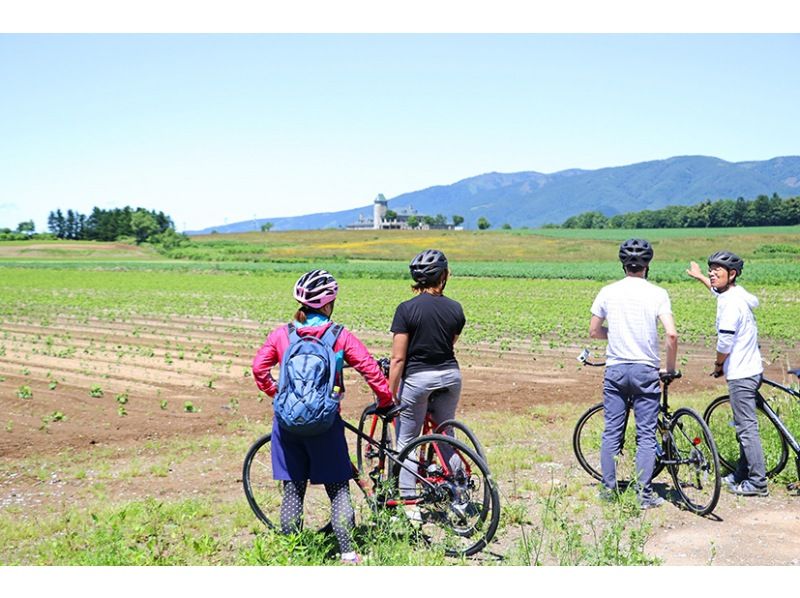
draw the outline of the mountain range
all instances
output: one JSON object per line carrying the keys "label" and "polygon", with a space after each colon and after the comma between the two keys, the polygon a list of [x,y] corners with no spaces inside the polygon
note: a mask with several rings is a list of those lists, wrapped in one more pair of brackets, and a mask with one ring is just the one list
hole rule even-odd
{"label": "mountain range", "polygon": [[[561,224],[568,217],[596,209],[607,216],[646,209],[658,209],[671,205],[691,205],[706,200],[746,198],[751,200],[761,194],[770,195],[775,193],[784,198],[800,195],[800,156],[785,156],[763,161],[731,162],[708,156],[681,156],[666,159],[592,170],[570,169],[548,174],[533,171],[513,173],[487,173],[453,183],[405,193],[389,199],[388,208],[397,211],[411,205],[421,215],[444,214],[449,221],[454,214],[463,215],[465,228],[474,229],[479,218],[484,216],[495,229],[506,223],[514,227],[536,227],[549,223]],[[262,218],[185,232],[192,234],[240,232],[259,230],[263,223],[273,222],[272,230],[339,228],[355,222],[360,214],[372,218],[372,207],[370,203],[359,208],[291,217]]]}

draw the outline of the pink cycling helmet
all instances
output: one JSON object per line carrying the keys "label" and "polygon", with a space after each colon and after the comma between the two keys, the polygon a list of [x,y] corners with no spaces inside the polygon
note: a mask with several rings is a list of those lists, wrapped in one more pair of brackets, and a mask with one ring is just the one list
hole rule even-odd
{"label": "pink cycling helmet", "polygon": [[326,270],[313,270],[301,276],[295,285],[294,290],[294,298],[303,305],[313,309],[320,308],[336,299],[338,291],[338,284],[333,276]]}

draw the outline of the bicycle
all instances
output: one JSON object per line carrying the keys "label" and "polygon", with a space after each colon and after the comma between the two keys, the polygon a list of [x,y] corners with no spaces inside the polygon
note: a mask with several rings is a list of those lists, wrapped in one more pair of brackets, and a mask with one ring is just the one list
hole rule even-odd
{"label": "bicycle", "polygon": [[[433,434],[443,434],[460,440],[472,448],[488,465],[488,461],[483,447],[472,430],[464,423],[455,419],[448,419],[438,424],[433,418],[432,411],[439,391],[434,391],[429,398],[429,405],[420,435]],[[368,443],[362,442],[360,435],[357,439],[357,468],[362,475],[378,466],[378,455],[374,447]],[[363,411],[360,417],[358,427],[359,433],[366,433],[369,437],[374,438],[376,433],[383,434],[383,430],[378,431],[378,425],[381,420],[375,413],[375,405],[369,405]],[[376,360],[384,375],[388,378],[389,372],[389,361],[386,357]],[[386,439],[390,446],[394,445],[395,436],[389,435]],[[368,426],[368,432],[364,431]]]}
{"label": "bicycle", "polygon": [[[798,481],[787,484],[789,491],[800,490],[800,445],[779,416],[780,407],[774,408],[759,390],[756,394],[756,410],[760,435],[764,452],[767,478],[775,478],[787,466],[789,446],[794,451]],[[704,417],[717,441],[721,465],[731,472],[735,472],[739,456],[739,446],[735,430],[729,395],[724,395],[711,402],[705,410]],[[763,377],[761,383],[783,391],[789,397],[800,399],[800,391]],[[800,378],[800,367],[786,371]],[[774,396],[769,398],[775,403],[778,399]],[[797,407],[790,404],[789,408]]]}
{"label": "bicycle", "polygon": [[[421,538],[430,545],[440,547],[449,556],[470,556],[482,550],[493,538],[499,524],[500,510],[499,494],[485,461],[465,444],[451,437],[438,434],[429,434],[418,437],[398,453],[388,442],[389,423],[403,408],[395,407],[385,414],[377,414],[383,421],[380,441],[370,437],[345,420],[344,427],[358,438],[374,447],[379,462],[385,464],[387,459],[393,466],[376,468],[363,476],[352,462],[353,476],[370,512],[375,513],[383,509],[419,508],[419,516],[409,523]],[[282,483],[273,479],[270,452],[271,433],[260,437],[250,448],[243,463],[243,484],[248,503],[258,519],[273,530],[280,530],[280,507],[282,499]],[[306,520],[317,517],[312,526],[320,531],[330,527],[327,521],[330,505],[322,486],[310,485],[306,493]],[[415,480],[414,495],[403,497],[399,495],[397,479],[401,468],[411,473]],[[405,464],[407,460],[414,464],[411,468]],[[324,513],[326,518],[318,519]]]}
{"label": "bicycle", "polygon": [[[676,490],[687,509],[699,515],[706,515],[713,511],[719,499],[721,483],[719,457],[712,433],[704,420],[693,409],[682,407],[671,413],[668,401],[668,388],[673,380],[681,377],[681,372],[661,373],[662,391],[657,427],[657,433],[661,443],[656,446],[656,460],[653,476],[653,480],[666,468],[670,473]],[[578,420],[573,435],[573,449],[580,464],[595,480],[602,481],[600,462],[601,438],[605,426],[603,402],[588,409]],[[629,403],[626,415],[620,452],[616,457],[618,483],[622,488],[637,478],[631,455],[625,454],[625,445],[636,447],[634,426],[628,426],[631,407]],[[578,361],[591,367],[601,367],[606,364],[588,361],[589,351],[585,349],[578,357]]]}

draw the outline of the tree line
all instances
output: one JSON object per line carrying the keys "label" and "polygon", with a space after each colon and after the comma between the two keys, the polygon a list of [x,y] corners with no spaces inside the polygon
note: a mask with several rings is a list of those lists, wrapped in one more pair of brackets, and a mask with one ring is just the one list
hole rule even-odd
{"label": "tree line", "polygon": [[800,224],[800,196],[783,199],[775,192],[771,197],[761,194],[754,200],[748,201],[741,197],[735,200],[725,199],[714,201],[707,200],[701,203],[689,206],[670,206],[656,210],[647,210],[619,214],[609,217],[598,211],[585,212],[567,219],[560,225],[549,226],[554,228],[589,229],[614,228],[623,229],[652,228],[697,228],[792,225]]}
{"label": "tree line", "polygon": [[143,208],[127,207],[108,210],[95,207],[88,216],[69,209],[65,214],[59,209],[50,212],[48,218],[48,228],[55,237],[60,239],[81,240],[114,241],[123,238],[132,238],[139,244],[154,237],[174,230],[174,224],[171,218],[162,212],[153,210],[149,211]]}

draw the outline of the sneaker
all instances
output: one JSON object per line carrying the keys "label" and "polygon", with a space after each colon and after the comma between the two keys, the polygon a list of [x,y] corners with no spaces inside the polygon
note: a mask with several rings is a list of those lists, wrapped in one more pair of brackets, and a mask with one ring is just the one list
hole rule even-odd
{"label": "sneaker", "polygon": [[361,557],[355,552],[350,552],[348,553],[343,553],[341,557],[341,563],[345,565],[361,565],[362,561]]}
{"label": "sneaker", "polygon": [[748,480],[745,480],[733,486],[729,486],[728,489],[731,493],[741,496],[757,496],[764,497],[769,495],[767,487],[758,487],[754,485]]}
{"label": "sneaker", "polygon": [[412,523],[415,524],[422,524],[423,520],[422,515],[420,509],[416,506],[404,508],[405,517]]}
{"label": "sneaker", "polygon": [[734,473],[730,473],[722,478],[721,481],[725,486],[731,488],[739,484],[742,480],[737,480]]}
{"label": "sneaker", "polygon": [[617,491],[613,490],[601,485],[600,489],[598,491],[598,497],[601,501],[606,502],[615,502],[618,497]]}
{"label": "sneaker", "polygon": [[653,494],[648,496],[642,497],[639,502],[641,510],[646,510],[660,507],[666,502],[663,498],[657,495]]}

